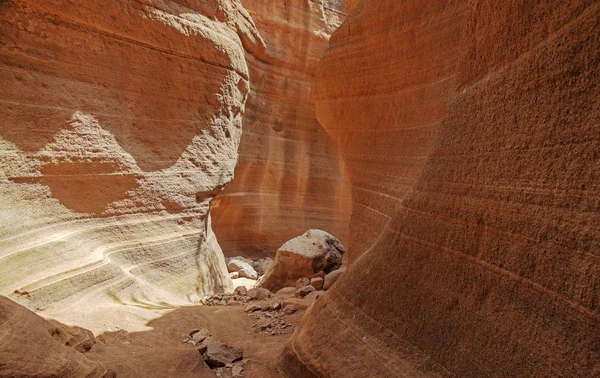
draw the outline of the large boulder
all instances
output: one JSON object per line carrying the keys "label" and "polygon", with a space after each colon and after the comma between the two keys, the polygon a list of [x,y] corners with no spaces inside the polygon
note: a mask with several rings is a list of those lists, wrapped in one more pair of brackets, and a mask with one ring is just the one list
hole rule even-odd
{"label": "large boulder", "polygon": [[295,286],[296,282],[298,278],[309,277],[320,271],[330,272],[341,267],[343,254],[345,253],[345,249],[337,238],[324,231],[315,229],[311,229],[301,236],[295,238],[287,242],[277,251],[275,260],[263,277],[257,284],[257,286],[266,288],[274,292],[286,286]]}

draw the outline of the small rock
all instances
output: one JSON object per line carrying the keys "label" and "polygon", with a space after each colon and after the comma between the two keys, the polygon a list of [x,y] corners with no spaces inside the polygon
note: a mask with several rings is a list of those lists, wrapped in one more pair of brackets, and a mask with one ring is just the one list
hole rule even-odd
{"label": "small rock", "polygon": [[264,300],[269,298],[273,295],[272,294],[268,289],[262,288],[255,288],[248,290],[248,297],[249,295],[252,299],[259,300]]}
{"label": "small rock", "polygon": [[235,364],[232,369],[232,372],[233,376],[238,376],[242,375],[243,369],[243,365],[241,364]]}
{"label": "small rock", "polygon": [[326,275],[325,271],[322,270],[318,272],[311,276],[310,279],[317,277],[319,277],[324,278]]}
{"label": "small rock", "polygon": [[217,378],[233,378],[232,372],[230,368],[224,367],[220,368],[216,368],[214,371]]}
{"label": "small rock", "polygon": [[261,311],[266,311],[264,312],[270,311],[270,304],[268,303],[266,303],[261,306]]}
{"label": "small rock", "polygon": [[262,310],[262,307],[260,305],[254,304],[252,305],[250,305],[245,308],[245,312],[253,312]]}
{"label": "small rock", "polygon": [[280,302],[276,302],[271,304],[269,310],[272,311],[276,311],[280,310],[282,306]]}
{"label": "small rock", "polygon": [[212,367],[223,367],[229,364],[239,360],[243,358],[243,350],[241,349],[232,347],[221,342],[216,340],[210,340],[206,345],[206,350],[204,354],[204,358],[207,364]]}
{"label": "small rock", "polygon": [[290,299],[286,299],[283,301],[283,305],[286,306],[292,304],[296,305],[301,309],[305,310],[311,305],[315,302],[304,298],[288,298]]}
{"label": "small rock", "polygon": [[242,296],[247,296],[248,294],[248,289],[244,286],[239,286],[234,289],[234,294]]}
{"label": "small rock", "polygon": [[278,297],[282,297],[286,298],[290,297],[294,297],[295,293],[295,291],[298,289],[295,287],[285,287],[276,292],[276,296]]}
{"label": "small rock", "polygon": [[235,279],[239,278],[239,272],[233,272],[229,273],[231,279]]}
{"label": "small rock", "polygon": [[317,290],[321,290],[323,287],[324,283],[324,279],[321,277],[315,277],[310,280],[310,285],[311,285]]}
{"label": "small rock", "polygon": [[192,344],[197,345],[203,342],[207,337],[211,336],[211,334],[208,330],[204,329],[200,330],[195,330],[190,333]]}
{"label": "small rock", "polygon": [[307,278],[301,278],[296,281],[296,288],[301,288],[310,285],[310,280]]}
{"label": "small rock", "polygon": [[273,324],[271,320],[269,319],[262,319],[255,325],[262,331],[264,331],[268,329],[273,327]]}
{"label": "small rock", "polygon": [[256,271],[259,276],[261,276],[265,274],[265,273],[272,264],[273,263],[273,259],[269,257],[268,257],[253,261],[252,264],[253,267]]}
{"label": "small rock", "polygon": [[204,355],[205,351],[206,352],[209,341],[210,342],[214,340],[210,337],[208,337],[199,345],[196,346],[196,348],[200,353],[200,354]]}
{"label": "small rock", "polygon": [[293,304],[287,304],[283,309],[284,313],[288,315],[290,315],[296,313],[299,309],[299,307],[297,305]]}
{"label": "small rock", "polygon": [[345,271],[345,267],[333,271],[326,275],[324,279],[323,291],[324,290],[329,290],[335,283],[339,278]]}
{"label": "small rock", "polygon": [[297,289],[296,294],[295,293],[296,298],[303,298],[307,295],[316,290],[315,289],[313,286],[309,285]]}

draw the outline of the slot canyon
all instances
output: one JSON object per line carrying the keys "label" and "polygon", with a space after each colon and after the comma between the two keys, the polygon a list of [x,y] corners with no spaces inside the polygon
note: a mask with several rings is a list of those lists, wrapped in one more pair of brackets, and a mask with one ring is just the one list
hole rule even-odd
{"label": "slot canyon", "polygon": [[591,0],[0,0],[0,377],[225,377],[229,378],[464,377],[599,377],[600,369],[600,2]]}

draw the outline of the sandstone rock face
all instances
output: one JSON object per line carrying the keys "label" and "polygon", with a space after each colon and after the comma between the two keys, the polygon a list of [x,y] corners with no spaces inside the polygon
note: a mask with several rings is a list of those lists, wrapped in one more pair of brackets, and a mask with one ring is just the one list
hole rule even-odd
{"label": "sandstone rock face", "polygon": [[344,16],[344,0],[242,0],[265,42],[265,49],[248,49],[246,55],[251,81],[251,86],[244,116],[239,162],[235,172],[235,180],[212,202],[211,209],[213,226],[226,257],[240,255],[254,258],[273,255],[283,243],[311,228],[323,229],[337,236],[344,244],[347,240],[351,202],[349,182],[337,147],[316,120],[313,97],[313,88],[317,64],[326,47],[330,34],[339,26]]}
{"label": "sandstone rock face", "polygon": [[279,368],[290,377],[509,376],[597,376],[600,363],[600,262],[599,257],[600,183],[600,44],[599,35],[600,3],[591,1],[384,1],[359,1],[332,40],[330,49],[322,61],[317,86],[317,110],[319,120],[340,144],[352,180],[354,205],[351,229],[350,260],[354,260],[341,280],[308,310],[304,320],[280,359]]}
{"label": "sandstone rock face", "polygon": [[[223,257],[210,225],[209,201],[233,176],[241,132],[243,111],[250,86],[243,45],[252,50],[265,47],[250,17],[238,1],[147,1],[141,2],[30,0],[0,2],[0,79],[3,87],[0,98],[0,293],[51,316],[97,330],[134,321],[145,324],[142,314],[126,315],[144,308],[158,308],[192,302],[205,294],[232,289]],[[111,309],[115,304],[134,306],[124,314]]]}
{"label": "sandstone rock face", "polygon": [[51,323],[5,297],[0,296],[0,377],[65,377],[69,376],[110,377],[110,371],[100,363],[87,359],[77,348],[94,342],[93,337],[86,330],[75,328],[70,328],[58,323]]}
{"label": "sandstone rock face", "polygon": [[317,272],[323,271],[328,272],[338,269],[342,263],[342,258],[345,251],[339,240],[330,234],[321,230],[311,229],[302,235],[290,240],[278,249],[273,263],[257,285],[268,289],[274,292],[286,286],[310,285],[310,281],[307,277],[311,277]]}

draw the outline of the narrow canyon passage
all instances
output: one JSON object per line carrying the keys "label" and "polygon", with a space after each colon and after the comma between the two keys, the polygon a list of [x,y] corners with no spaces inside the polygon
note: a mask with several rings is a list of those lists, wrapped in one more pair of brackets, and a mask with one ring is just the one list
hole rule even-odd
{"label": "narrow canyon passage", "polygon": [[0,0],[0,249],[0,377],[433,377],[595,377],[600,375],[600,55],[600,2],[591,0],[508,1],[470,0],[68,0]]}

